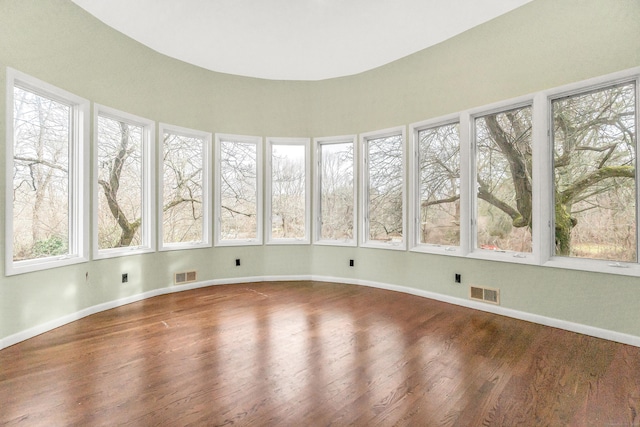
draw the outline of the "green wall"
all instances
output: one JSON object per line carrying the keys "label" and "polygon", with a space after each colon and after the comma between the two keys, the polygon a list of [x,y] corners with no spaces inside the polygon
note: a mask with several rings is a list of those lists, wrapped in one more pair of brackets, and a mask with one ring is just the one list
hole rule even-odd
{"label": "green wall", "polygon": [[[636,0],[537,0],[445,42],[385,66],[358,75],[315,82],[274,81],[246,78],[207,71],[158,54],[109,28],[68,0],[0,0],[0,99],[5,99],[4,67],[9,66],[97,103],[161,122],[212,132],[270,136],[297,136],[312,137],[360,133],[415,122],[640,65],[640,3]],[[302,245],[201,249],[158,253],[103,260],[0,279],[0,339],[99,304],[170,286],[175,271],[198,270],[199,280],[262,276],[309,275],[329,276],[399,285],[466,299],[468,288],[452,284],[454,271],[462,274],[464,282],[501,288],[502,307],[633,335],[640,336],[640,278],[386,250]],[[6,133],[6,102],[0,102],[0,136]],[[0,149],[0,188],[5,188],[5,151]],[[120,284],[120,273],[129,272],[129,284]],[[407,10],[407,26],[418,22]],[[357,260],[354,269],[347,266],[349,257]],[[242,259],[242,267],[234,267],[233,259]],[[0,213],[4,225],[4,197]]]}

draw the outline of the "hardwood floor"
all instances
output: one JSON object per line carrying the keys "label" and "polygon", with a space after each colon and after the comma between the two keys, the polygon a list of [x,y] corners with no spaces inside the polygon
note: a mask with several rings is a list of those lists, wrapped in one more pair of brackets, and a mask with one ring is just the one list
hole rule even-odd
{"label": "hardwood floor", "polygon": [[0,351],[0,425],[52,426],[137,425],[374,426],[548,426],[640,426],[640,348],[632,347],[400,293],[358,286],[313,282],[280,282],[217,286],[152,298],[91,316]]}

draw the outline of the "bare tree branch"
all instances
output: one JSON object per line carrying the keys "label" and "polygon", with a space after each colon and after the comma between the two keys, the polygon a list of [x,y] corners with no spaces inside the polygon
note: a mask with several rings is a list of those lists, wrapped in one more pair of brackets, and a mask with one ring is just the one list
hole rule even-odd
{"label": "bare tree branch", "polygon": [[591,187],[609,178],[621,177],[630,178],[635,178],[635,168],[631,166],[608,166],[596,170],[579,180],[575,182],[560,193],[560,202],[564,204],[569,204],[582,193]]}
{"label": "bare tree branch", "polygon": [[29,163],[29,166],[36,164],[41,164],[51,168],[59,170],[65,173],[69,172],[66,168],[59,164],[53,163],[43,159],[39,159],[28,157],[14,156],[14,160],[21,161]]}
{"label": "bare tree branch", "polygon": [[454,202],[460,199],[460,195],[456,195],[451,197],[443,199],[428,201],[423,201],[421,204],[422,207],[427,207],[441,204],[450,203]]}

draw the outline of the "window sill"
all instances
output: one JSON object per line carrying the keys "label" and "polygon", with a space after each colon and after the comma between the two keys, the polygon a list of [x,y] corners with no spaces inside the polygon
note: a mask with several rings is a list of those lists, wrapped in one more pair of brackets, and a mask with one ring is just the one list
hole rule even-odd
{"label": "window sill", "polygon": [[384,242],[368,241],[361,243],[360,247],[364,248],[368,248],[383,249],[389,250],[406,251],[406,242],[398,242],[390,243]]}
{"label": "window sill", "polygon": [[301,238],[300,239],[296,238],[292,239],[275,239],[267,241],[266,245],[308,245],[310,244],[310,240]]}
{"label": "window sill", "polygon": [[236,240],[224,240],[216,241],[214,244],[215,247],[228,247],[249,246],[258,246],[262,245],[262,241],[257,239],[238,239]]}
{"label": "window sill", "polygon": [[93,260],[106,259],[120,257],[135,255],[151,253],[155,252],[152,248],[146,247],[135,247],[133,248],[116,248],[112,249],[100,250],[94,253]]}
{"label": "window sill", "polygon": [[11,261],[6,264],[5,276],[10,276],[34,272],[71,265],[83,263],[89,261],[88,257],[82,257],[73,255],[64,256],[38,259],[39,260],[28,260],[15,262]]}
{"label": "window sill", "polygon": [[529,265],[539,265],[537,258],[533,253],[524,253],[512,251],[498,251],[477,249],[467,254],[468,258],[492,261],[506,262]]}
{"label": "window sill", "polygon": [[546,267],[558,268],[590,272],[610,274],[640,277],[640,265],[633,263],[629,263],[601,260],[582,259],[559,257],[553,257],[542,265]]}
{"label": "window sill", "polygon": [[356,247],[357,245],[356,241],[354,240],[331,240],[326,239],[322,240],[318,240],[314,241],[314,245],[325,246],[331,246],[352,247]]}
{"label": "window sill", "polygon": [[179,250],[200,249],[206,248],[210,248],[212,244],[200,242],[192,242],[190,243],[170,243],[162,245],[159,249],[160,252]]}
{"label": "window sill", "polygon": [[433,245],[424,244],[420,244],[415,246],[410,249],[411,252],[431,254],[462,257],[466,255],[463,251],[461,247],[457,246]]}

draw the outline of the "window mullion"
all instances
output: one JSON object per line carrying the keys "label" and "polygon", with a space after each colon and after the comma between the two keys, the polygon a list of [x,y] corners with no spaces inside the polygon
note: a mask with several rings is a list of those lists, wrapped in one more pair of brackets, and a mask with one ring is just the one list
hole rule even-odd
{"label": "window mullion", "polygon": [[552,254],[553,240],[553,200],[554,196],[553,187],[553,159],[550,138],[550,103],[544,93],[539,93],[534,96],[533,105],[532,131],[533,169],[535,178],[532,183],[533,199],[536,203],[533,204],[533,229],[532,234],[533,242],[533,255],[537,265],[549,260]]}
{"label": "window mullion", "polygon": [[465,255],[470,252],[473,231],[472,220],[472,208],[474,195],[472,191],[475,171],[474,150],[472,145],[471,130],[471,121],[469,112],[462,112],[460,115],[459,136],[460,140],[460,205],[460,243],[461,253]]}

